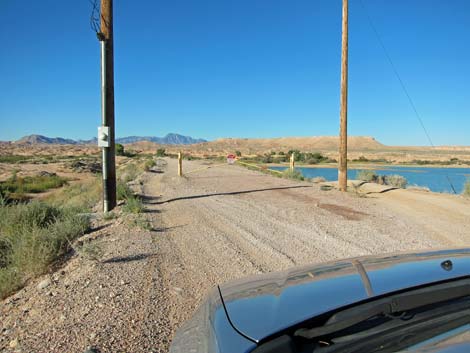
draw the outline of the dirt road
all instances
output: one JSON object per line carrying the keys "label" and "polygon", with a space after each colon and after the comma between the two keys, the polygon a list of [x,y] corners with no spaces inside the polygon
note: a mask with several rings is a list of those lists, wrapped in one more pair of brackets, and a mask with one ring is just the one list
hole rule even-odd
{"label": "dirt road", "polygon": [[[216,284],[246,275],[282,269],[297,265],[368,254],[463,245],[468,242],[470,218],[464,209],[469,206],[468,201],[458,198],[445,198],[445,202],[429,207],[430,196],[416,197],[402,192],[388,195],[370,195],[366,198],[334,191],[321,191],[317,185],[272,177],[237,166],[225,166],[208,169],[179,178],[176,174],[176,160],[169,160],[164,173],[148,172],[141,179],[146,209],[146,217],[151,221],[153,229],[148,231],[127,227],[118,220],[102,222],[97,231],[89,235],[104,248],[104,254],[100,262],[95,263],[76,256],[55,273],[45,277],[51,284],[39,289],[37,280],[1,304],[0,311],[3,318],[0,350],[8,352],[83,352],[87,346],[94,346],[101,352],[166,352],[175,329],[190,316],[206,292]],[[455,209],[459,215],[440,220],[432,215],[440,208],[439,215],[446,216],[443,209]],[[184,172],[200,168],[207,162],[185,161]]]}
{"label": "dirt road", "polygon": [[[191,315],[193,309],[207,290],[218,283],[251,274],[284,269],[293,266],[353,256],[406,250],[435,248],[468,244],[470,217],[464,218],[470,207],[469,202],[460,198],[444,196],[443,203],[433,195],[412,194],[401,202],[416,210],[407,214],[407,208],[400,208],[400,200],[406,192],[397,190],[397,198],[383,194],[369,196],[364,198],[332,191],[322,191],[315,185],[272,177],[235,166],[223,166],[188,175],[182,179],[175,176],[176,161],[169,161],[167,173],[150,176],[146,185],[148,193],[161,197],[156,202],[162,213],[160,219],[164,233],[158,242],[161,249],[165,249],[162,272],[166,273],[167,287],[176,289],[171,297],[171,327],[176,328]],[[185,170],[189,171],[200,168],[200,162],[185,162]],[[457,211],[452,217],[444,219],[453,208]],[[434,223],[442,233],[431,230]],[[434,197],[434,208],[428,207]],[[459,237],[453,236],[455,230]]]}

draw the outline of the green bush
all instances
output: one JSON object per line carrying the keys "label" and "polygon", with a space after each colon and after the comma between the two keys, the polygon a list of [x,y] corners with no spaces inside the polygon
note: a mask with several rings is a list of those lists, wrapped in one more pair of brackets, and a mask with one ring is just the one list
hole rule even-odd
{"label": "green bush", "polygon": [[156,152],[156,156],[158,157],[162,157],[166,156],[166,152],[164,148],[158,148]]}
{"label": "green bush", "polygon": [[25,193],[40,193],[48,190],[53,188],[57,188],[67,184],[68,180],[54,174],[48,175],[43,175],[22,177],[18,177],[14,171],[12,176],[4,182],[0,182],[0,189],[1,194],[14,193],[22,194]]}
{"label": "green bush", "polygon": [[359,158],[351,160],[354,162],[369,162],[369,159],[363,156],[360,156]]}
{"label": "green bush", "polygon": [[131,213],[136,214],[142,213],[144,211],[144,207],[141,199],[137,197],[133,196],[128,198],[127,197],[125,205],[123,207],[123,211],[127,213]]}
{"label": "green bush", "polygon": [[405,188],[408,183],[407,179],[404,177],[400,175],[390,175],[385,177],[385,181],[387,185],[390,185],[399,188]]}
{"label": "green bush", "polygon": [[90,226],[88,218],[80,214],[78,209],[70,208],[61,208],[49,205],[43,202],[35,201],[28,204],[0,205],[0,298],[4,297],[23,285],[25,281],[34,276],[45,272],[50,264],[69,250],[72,241],[86,232]]}
{"label": "green bush", "polygon": [[121,181],[118,181],[116,190],[117,192],[117,199],[120,200],[127,200],[130,198],[134,197],[134,194],[127,184]]}
{"label": "green bush", "polygon": [[117,157],[118,156],[124,156],[125,154],[125,150],[123,145],[118,143],[118,144],[115,145],[115,149]]}
{"label": "green bush", "polygon": [[287,169],[282,172],[282,176],[285,178],[299,180],[303,181],[304,179],[304,178],[301,172],[295,169],[292,171],[289,169]]}
{"label": "green bush", "polygon": [[356,174],[356,179],[357,179],[368,182],[375,182],[378,178],[378,176],[374,170],[358,170]]}
{"label": "green bush", "polygon": [[237,151],[239,150],[235,151],[235,155],[238,157],[241,157],[242,156],[241,151]]}
{"label": "green bush", "polygon": [[151,160],[146,161],[144,165],[144,170],[146,171],[150,171],[154,166],[155,168],[156,164],[155,160],[151,159]]}
{"label": "green bush", "polygon": [[400,175],[382,175],[376,174],[375,170],[361,170],[356,172],[356,178],[363,181],[377,183],[383,185],[390,185],[399,188],[405,188],[408,183],[407,179]]}
{"label": "green bush", "polygon": [[31,156],[15,155],[2,155],[4,156],[0,156],[0,163],[9,163],[13,164],[18,163],[22,163],[32,158]]}

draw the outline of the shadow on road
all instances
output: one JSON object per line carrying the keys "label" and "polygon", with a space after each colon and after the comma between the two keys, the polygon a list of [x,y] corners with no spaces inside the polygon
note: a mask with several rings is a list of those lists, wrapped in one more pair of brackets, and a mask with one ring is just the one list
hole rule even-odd
{"label": "shadow on road", "polygon": [[226,196],[244,194],[260,192],[279,190],[289,189],[304,188],[309,188],[313,186],[307,185],[301,185],[297,186],[278,187],[272,188],[258,189],[239,191],[219,193],[216,193],[200,195],[195,195],[179,197],[162,201],[156,202],[153,204],[161,204],[168,203],[176,201],[194,199],[209,197],[218,196]]}
{"label": "shadow on road", "polygon": [[90,228],[87,231],[86,230],[84,234],[89,234],[93,232],[94,232],[107,228],[113,224],[109,223],[107,224],[106,224]]}
{"label": "shadow on road", "polygon": [[152,228],[152,231],[157,232],[165,232],[175,228],[185,227],[187,225],[185,224],[181,225],[180,225],[168,227],[160,227]]}
{"label": "shadow on road", "polygon": [[158,204],[158,202],[155,202],[161,198],[157,196],[150,196],[142,194],[136,194],[136,198],[137,197],[142,200],[143,203],[146,204]]}
{"label": "shadow on road", "polygon": [[141,254],[128,256],[122,257],[121,256],[115,257],[102,261],[102,263],[118,263],[127,262],[138,261],[156,256],[158,254],[153,253],[150,253],[146,254]]}

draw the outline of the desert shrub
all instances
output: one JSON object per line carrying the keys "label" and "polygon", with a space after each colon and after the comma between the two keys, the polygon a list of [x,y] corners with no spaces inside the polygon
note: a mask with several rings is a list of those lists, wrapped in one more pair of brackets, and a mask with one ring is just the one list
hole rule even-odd
{"label": "desert shrub", "polygon": [[115,213],[111,211],[112,212],[105,212],[103,215],[103,220],[111,220],[117,218],[117,217],[116,213]]}
{"label": "desert shrub", "polygon": [[378,178],[378,176],[374,170],[358,170],[356,174],[356,179],[362,180],[368,182],[375,182]]}
{"label": "desert shrub", "polygon": [[70,249],[71,241],[84,234],[89,227],[89,220],[74,208],[61,208],[49,205],[44,202],[34,201],[27,204],[0,205],[0,298],[4,297],[23,285],[27,279],[45,272],[50,264]]}
{"label": "desert shrub", "polygon": [[130,188],[127,184],[121,181],[120,180],[117,184],[117,189],[116,187],[117,195],[117,199],[120,200],[127,200],[130,198],[134,197],[134,194]]}
{"label": "desert shrub", "polygon": [[12,163],[10,164],[20,163],[24,162],[32,158],[31,156],[15,155],[4,155],[0,156],[0,163]]}
{"label": "desert shrub", "polygon": [[235,150],[235,154],[237,157],[241,157],[242,156],[241,151],[237,150],[236,152]]}
{"label": "desert shrub", "polygon": [[288,153],[289,157],[294,153],[295,153],[294,160],[297,162],[302,161],[303,155],[302,157],[302,153],[298,150],[289,150]]}
{"label": "desert shrub", "polygon": [[115,149],[117,157],[118,156],[124,156],[125,154],[125,150],[123,145],[118,143],[118,144],[115,145]]}
{"label": "desert shrub", "polygon": [[470,198],[470,179],[468,179],[465,184],[464,186],[463,195],[465,196],[469,196]]}
{"label": "desert shrub", "polygon": [[164,157],[166,154],[166,152],[164,148],[158,148],[156,152],[156,156],[159,157]]}
{"label": "desert shrub", "polygon": [[151,159],[151,160],[146,161],[144,165],[144,170],[146,171],[150,171],[154,166],[155,168],[156,164],[155,160]]}
{"label": "desert shrub", "polygon": [[48,190],[53,188],[57,188],[67,184],[68,180],[65,178],[58,176],[54,174],[20,177],[14,173],[11,177],[5,181],[0,183],[0,188],[3,194],[10,193],[40,193]]}
{"label": "desert shrub", "polygon": [[62,189],[58,190],[47,198],[48,203],[58,207],[72,207],[76,209],[79,209],[83,212],[88,212],[98,203],[101,198],[102,192],[102,181],[97,177],[92,179],[68,185]]}
{"label": "desert shrub", "polygon": [[369,162],[369,159],[363,156],[360,156],[359,158],[351,160],[354,162]]}
{"label": "desert shrub", "polygon": [[277,156],[279,157],[274,157],[272,160],[273,163],[280,163],[287,162],[287,160],[286,156]]}
{"label": "desert shrub", "polygon": [[408,183],[407,179],[404,177],[400,175],[390,175],[385,177],[385,181],[387,185],[390,185],[399,188],[405,188]]}
{"label": "desert shrub", "polygon": [[408,182],[406,178],[400,175],[382,175],[376,174],[376,172],[372,170],[361,170],[356,173],[356,178],[363,181],[377,183],[383,185],[390,185],[399,188],[405,188]]}
{"label": "desert shrub", "polygon": [[301,172],[295,169],[293,170],[287,169],[282,172],[282,176],[285,178],[299,180],[303,181],[304,179],[304,178]]}
{"label": "desert shrub", "polygon": [[148,221],[144,216],[140,214],[130,220],[130,225],[136,227],[140,228],[140,229],[149,231],[153,229],[151,222]]}
{"label": "desert shrub", "polygon": [[135,180],[139,174],[139,170],[138,166],[134,163],[132,163],[128,164],[119,170],[119,179],[124,182],[126,183]]}
{"label": "desert shrub", "polygon": [[136,214],[142,213],[144,211],[144,207],[141,199],[135,196],[133,196],[128,198],[127,197],[125,205],[123,207],[123,211],[127,213],[131,213]]}
{"label": "desert shrub", "polygon": [[267,154],[263,156],[260,159],[261,163],[273,163],[273,156],[271,154]]}

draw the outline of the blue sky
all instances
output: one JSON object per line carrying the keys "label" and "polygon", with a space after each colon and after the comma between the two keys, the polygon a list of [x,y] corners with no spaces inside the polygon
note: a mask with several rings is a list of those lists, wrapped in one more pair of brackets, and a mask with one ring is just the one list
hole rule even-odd
{"label": "blue sky", "polygon": [[[223,0],[115,1],[115,68],[116,136],[141,135],[162,135],[173,132],[210,139],[221,137],[262,137],[336,135],[338,131],[341,34],[341,0]],[[89,25],[91,6],[88,0],[61,1],[55,0],[30,1],[1,0],[0,8],[0,140],[10,140],[32,133],[73,138],[92,138],[100,121],[100,56],[99,43]],[[470,145],[470,45],[470,0],[363,0],[435,144]],[[368,22],[360,0],[350,0],[349,134],[373,136],[388,145],[427,145],[428,141]]]}

